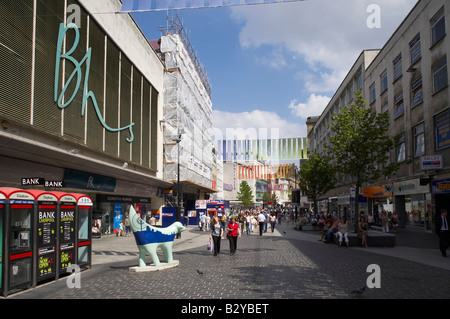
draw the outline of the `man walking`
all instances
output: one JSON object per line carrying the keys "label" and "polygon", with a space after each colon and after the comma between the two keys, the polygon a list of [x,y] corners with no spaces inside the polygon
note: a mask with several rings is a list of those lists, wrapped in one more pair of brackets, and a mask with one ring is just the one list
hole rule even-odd
{"label": "man walking", "polygon": [[445,209],[441,209],[441,215],[437,218],[436,223],[436,234],[438,235],[439,239],[439,247],[443,257],[446,257],[446,251],[447,249],[450,245],[450,239],[449,220],[447,214],[447,210]]}
{"label": "man walking", "polygon": [[260,236],[262,236],[266,220],[266,219],[263,213],[261,212],[260,212],[257,217],[257,220],[259,224],[259,230]]}

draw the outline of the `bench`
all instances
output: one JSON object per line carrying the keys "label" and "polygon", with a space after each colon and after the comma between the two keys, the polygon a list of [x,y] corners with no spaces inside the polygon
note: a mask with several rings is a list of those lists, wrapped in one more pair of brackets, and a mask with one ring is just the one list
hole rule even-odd
{"label": "bench", "polygon": [[[369,230],[367,236],[367,247],[396,247],[396,238],[395,234],[387,233],[381,233],[383,232]],[[358,234],[352,231],[348,233],[349,244],[351,248],[353,246],[361,247],[361,239]],[[336,244],[339,244],[339,237],[336,232],[332,237],[332,241]],[[346,245],[344,237],[342,245]]]}

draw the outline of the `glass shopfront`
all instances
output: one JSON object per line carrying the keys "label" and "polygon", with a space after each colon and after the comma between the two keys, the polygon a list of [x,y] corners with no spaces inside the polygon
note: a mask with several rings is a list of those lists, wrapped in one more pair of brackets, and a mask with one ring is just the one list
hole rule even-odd
{"label": "glass shopfront", "polygon": [[[428,231],[432,231],[432,219],[431,194],[429,191],[429,185],[420,185],[420,179],[414,179],[405,181],[394,183],[393,191],[397,202],[396,206],[397,210],[404,210],[404,215],[406,218],[405,224],[407,225],[424,227],[424,230]],[[401,217],[403,216],[397,211]]]}
{"label": "glass shopfront", "polygon": [[128,216],[130,206],[132,205],[138,214],[145,220],[151,213],[151,198],[144,198],[128,196],[106,195],[97,195],[97,203],[98,210],[96,211],[100,217],[102,215],[100,222],[101,234],[116,234],[120,227],[120,223],[125,223],[125,220]]}

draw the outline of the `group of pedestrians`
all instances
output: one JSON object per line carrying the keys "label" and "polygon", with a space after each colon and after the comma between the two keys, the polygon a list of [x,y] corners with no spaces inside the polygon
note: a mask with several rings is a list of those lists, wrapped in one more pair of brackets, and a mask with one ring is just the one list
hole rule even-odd
{"label": "group of pedestrians", "polygon": [[269,223],[273,234],[277,221],[277,217],[274,212],[270,214],[266,211],[261,210],[256,213],[251,213],[248,211],[239,213],[237,217],[234,215],[230,215],[228,223],[224,222],[226,218],[224,214],[220,220],[217,216],[212,216],[212,221],[210,227],[206,226],[206,229],[210,228],[210,234],[209,238],[212,243],[214,256],[216,256],[220,253],[221,245],[221,240],[225,235],[228,240],[230,247],[230,255],[234,255],[237,249],[237,239],[241,237],[243,233],[248,235],[257,228],[259,228],[259,235],[262,236],[264,232],[267,232]]}
{"label": "group of pedestrians", "polygon": [[[339,246],[341,247],[344,241],[347,247],[349,247],[349,240],[348,236],[349,232],[349,224],[345,216],[339,218],[337,214],[326,217],[322,214],[318,220],[318,224],[321,228],[321,238],[318,240],[326,243],[330,243],[333,235],[337,234],[338,238]],[[361,213],[359,218],[358,227],[358,235],[361,239],[361,245],[367,248],[367,237],[368,225],[364,213]]]}
{"label": "group of pedestrians", "polygon": [[237,239],[241,237],[241,233],[239,225],[236,221],[236,218],[233,216],[230,217],[230,221],[225,228],[217,216],[213,216],[211,226],[210,239],[213,243],[213,252],[216,257],[220,252],[221,244],[221,240],[225,232],[229,241],[230,249],[230,255],[234,255],[237,249]]}

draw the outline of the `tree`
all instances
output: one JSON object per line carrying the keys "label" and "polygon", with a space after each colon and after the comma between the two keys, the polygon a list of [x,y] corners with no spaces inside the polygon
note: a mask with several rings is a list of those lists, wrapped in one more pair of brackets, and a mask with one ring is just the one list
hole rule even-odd
{"label": "tree", "polygon": [[273,192],[270,196],[267,192],[264,192],[262,196],[262,199],[264,204],[268,204],[269,202],[273,202],[273,205],[276,206],[278,204],[279,200],[278,196],[274,193]]}
{"label": "tree", "polygon": [[[358,215],[359,207],[359,192],[365,182],[371,183],[376,181],[381,177],[390,175],[399,169],[401,163],[394,162],[390,162],[390,152],[398,143],[398,137],[392,138],[388,137],[389,121],[387,113],[379,114],[374,110],[365,107],[366,103],[362,97],[361,92],[356,92],[357,97],[356,104],[340,108],[340,114],[332,116],[330,143],[327,147],[329,153],[333,158],[336,170],[339,173],[351,179],[350,183],[355,184],[355,205],[354,212]],[[358,224],[355,222],[355,231]]]}
{"label": "tree", "polygon": [[264,204],[266,204],[271,201],[271,196],[267,193],[269,192],[264,192],[262,196],[263,205]]}
{"label": "tree", "polygon": [[318,215],[318,198],[334,187],[334,168],[330,163],[330,159],[327,155],[312,154],[306,162],[307,163],[301,165],[299,171],[299,181],[298,181],[300,189],[304,191],[308,196],[312,198],[314,205],[314,213]]}
{"label": "tree", "polygon": [[240,187],[238,193],[237,192],[238,197],[237,197],[240,202],[241,200],[241,202],[244,207],[249,206],[251,206],[253,203],[253,196],[251,187],[248,185],[247,181],[242,181],[240,185]]}

